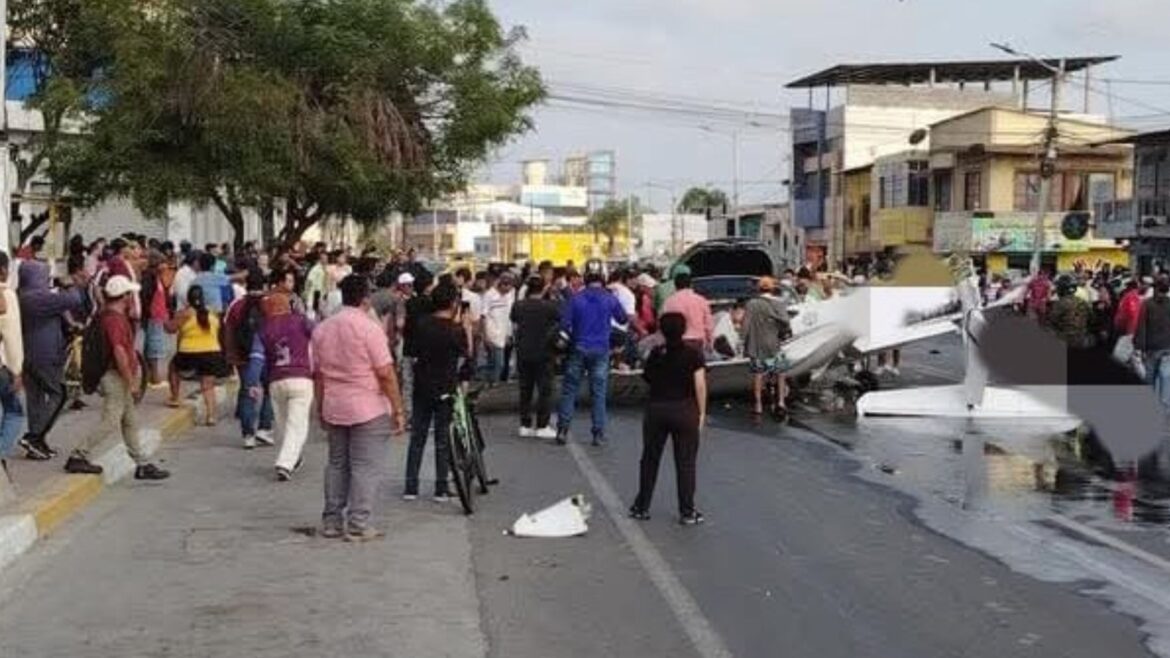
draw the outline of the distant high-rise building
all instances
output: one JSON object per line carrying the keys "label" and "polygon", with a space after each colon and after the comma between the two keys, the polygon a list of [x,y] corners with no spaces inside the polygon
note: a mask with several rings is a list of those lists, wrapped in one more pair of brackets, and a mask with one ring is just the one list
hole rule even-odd
{"label": "distant high-rise building", "polygon": [[564,162],[562,172],[562,185],[587,188],[589,202],[588,207],[590,214],[604,206],[606,202],[616,198],[616,153],[611,150],[602,150],[568,157]]}

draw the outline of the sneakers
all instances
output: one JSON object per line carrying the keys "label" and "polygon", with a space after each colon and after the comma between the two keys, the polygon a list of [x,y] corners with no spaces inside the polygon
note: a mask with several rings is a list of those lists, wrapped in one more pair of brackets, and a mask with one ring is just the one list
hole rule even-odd
{"label": "sneakers", "polygon": [[519,437],[524,438],[536,438],[536,430],[532,428],[523,425],[519,427],[518,433]]}
{"label": "sneakers", "polygon": [[641,509],[635,506],[630,506],[628,513],[630,518],[641,521],[646,521],[651,519],[648,510]]}
{"label": "sneakers", "polygon": [[134,476],[136,480],[149,480],[151,481],[164,480],[170,477],[170,472],[160,468],[153,464],[149,464],[140,465],[136,468]]}
{"label": "sneakers", "polygon": [[447,492],[436,492],[433,497],[433,500],[438,503],[447,503],[451,501],[451,495]]}
{"label": "sneakers", "polygon": [[691,526],[701,524],[703,523],[705,519],[702,513],[697,510],[692,510],[691,512],[685,513],[680,516],[679,523],[685,526]]}
{"label": "sneakers", "polygon": [[257,444],[265,446],[275,446],[275,440],[271,430],[267,429],[259,429],[255,435],[255,440]]}
{"label": "sneakers", "polygon": [[367,528],[356,531],[353,529],[346,533],[344,538],[346,542],[359,543],[375,540],[384,537],[384,532],[371,528]]}
{"label": "sneakers", "polygon": [[278,466],[276,468],[275,466],[276,478],[278,481],[285,482],[292,480],[292,471],[284,467]]}
{"label": "sneakers", "polygon": [[592,436],[592,446],[597,447],[604,447],[608,442],[603,432],[594,432]]}
{"label": "sneakers", "polygon": [[64,469],[67,472],[73,474],[99,475],[103,473],[103,468],[99,465],[92,464],[89,460],[84,457],[78,455],[74,455],[69,457],[65,464]]}
{"label": "sneakers", "polygon": [[42,447],[41,442],[36,439],[27,436],[19,440],[19,445],[25,452],[26,459],[37,461],[45,461],[51,459],[52,456],[48,450]]}
{"label": "sneakers", "polygon": [[341,528],[328,526],[330,527],[323,527],[320,532],[320,536],[327,539],[334,539],[341,538],[345,533]]}
{"label": "sneakers", "polygon": [[565,445],[568,440],[568,435],[569,431],[567,427],[563,427],[557,429],[555,437],[555,443],[558,445]]}
{"label": "sneakers", "polygon": [[557,436],[557,431],[550,426],[548,426],[535,430],[534,433],[535,438],[544,439],[544,440],[555,439]]}
{"label": "sneakers", "polygon": [[418,495],[419,494],[415,493],[408,492],[403,494],[403,501],[415,501],[418,499]]}
{"label": "sneakers", "polygon": [[257,444],[255,435],[246,435],[243,439],[243,448],[246,450],[251,450],[255,448]]}

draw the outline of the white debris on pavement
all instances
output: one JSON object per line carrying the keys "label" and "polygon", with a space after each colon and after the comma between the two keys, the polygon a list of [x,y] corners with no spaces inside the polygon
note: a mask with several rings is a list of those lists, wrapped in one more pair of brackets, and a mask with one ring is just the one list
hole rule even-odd
{"label": "white debris on pavement", "polygon": [[531,514],[523,514],[505,534],[522,537],[557,538],[584,535],[588,530],[587,521],[591,514],[591,506],[582,495],[574,495],[546,508]]}

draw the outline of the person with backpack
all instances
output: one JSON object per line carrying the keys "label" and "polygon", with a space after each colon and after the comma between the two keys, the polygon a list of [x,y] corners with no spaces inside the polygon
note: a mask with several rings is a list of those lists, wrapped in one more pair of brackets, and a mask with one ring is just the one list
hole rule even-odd
{"label": "person with backpack", "polygon": [[75,449],[65,464],[68,473],[97,475],[103,472],[102,466],[91,463],[90,458],[94,451],[109,434],[120,430],[127,452],[136,465],[134,477],[139,480],[164,480],[171,474],[149,461],[142,447],[137,424],[136,404],[141,401],[143,394],[138,358],[134,346],[134,333],[129,317],[130,304],[142,287],[123,276],[115,275],[110,277],[104,289],[105,305],[95,322],[87,329],[84,342],[83,387],[91,392],[95,389],[94,375],[100,376],[96,387],[103,399],[101,421]]}
{"label": "person with backpack", "polygon": [[228,368],[223,356],[220,338],[220,316],[209,309],[201,285],[192,285],[188,293],[188,306],[176,314],[166,325],[167,332],[178,335],[177,352],[172,361],[169,374],[171,394],[168,404],[174,407],[181,406],[180,387],[181,376],[198,376],[206,410],[205,421],[209,427],[216,424],[215,380],[228,375]]}
{"label": "person with backpack", "polygon": [[[263,322],[262,302],[265,296],[265,277],[259,269],[254,267],[249,271],[246,281],[246,293],[231,304],[224,318],[223,342],[224,352],[228,365],[234,367],[243,381],[254,339],[260,332]],[[274,417],[271,397],[267,389],[262,387],[262,395],[257,399],[248,387],[240,386],[237,398],[237,417],[240,422],[244,449],[252,450],[258,444],[271,447],[275,442],[272,432]]]}
{"label": "person with backpack", "polygon": [[24,379],[28,419],[28,432],[19,442],[29,459],[41,461],[49,459],[56,454],[46,440],[65,403],[64,368],[67,357],[67,346],[62,322],[67,313],[80,310],[84,303],[82,293],[76,289],[52,290],[50,266],[42,261],[28,260],[19,269],[20,284],[18,293],[25,347]]}

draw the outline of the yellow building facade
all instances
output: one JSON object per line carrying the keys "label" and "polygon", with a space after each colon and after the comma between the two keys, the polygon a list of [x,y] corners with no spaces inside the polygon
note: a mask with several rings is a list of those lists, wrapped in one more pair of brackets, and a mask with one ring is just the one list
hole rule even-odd
{"label": "yellow building facade", "polygon": [[[1047,117],[1006,108],[984,108],[931,126],[930,167],[933,247],[937,253],[964,252],[983,262],[990,273],[1027,268],[1035,245],[1035,224],[1040,205],[1042,136],[1047,128]],[[1069,271],[1079,265],[1094,267],[1104,263],[1128,265],[1128,252],[1111,240],[1096,240],[1091,232],[1082,240],[1069,240],[1062,235],[1061,224],[1068,212],[1089,212],[1097,202],[1128,196],[1133,186],[1131,150],[1126,145],[1097,145],[1125,134],[1111,126],[1066,118],[1059,123],[1058,156],[1047,202],[1041,251],[1043,265],[1057,271]]]}

